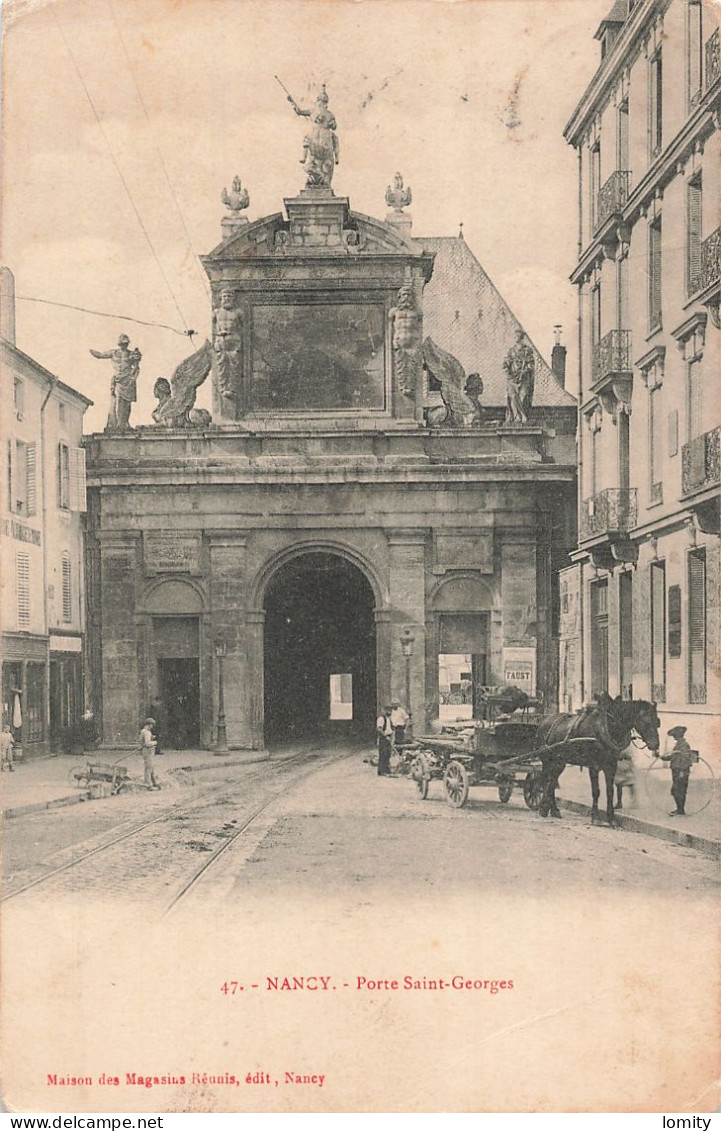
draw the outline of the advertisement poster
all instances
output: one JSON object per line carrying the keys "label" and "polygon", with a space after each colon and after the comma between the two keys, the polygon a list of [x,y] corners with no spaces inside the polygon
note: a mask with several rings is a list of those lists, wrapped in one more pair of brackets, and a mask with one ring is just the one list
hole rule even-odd
{"label": "advertisement poster", "polygon": [[[709,394],[719,362],[718,170],[720,78],[716,5],[674,0],[9,0],[3,5],[2,382],[2,854],[0,1054],[4,1110],[17,1113],[713,1112],[718,1106],[719,605],[718,402]],[[590,782],[602,771],[597,814]]]}

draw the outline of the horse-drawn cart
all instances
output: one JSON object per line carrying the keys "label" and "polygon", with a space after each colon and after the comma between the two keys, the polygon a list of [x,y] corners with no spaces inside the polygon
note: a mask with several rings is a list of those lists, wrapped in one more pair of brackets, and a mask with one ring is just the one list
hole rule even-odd
{"label": "horse-drawn cart", "polygon": [[538,810],[542,796],[541,764],[535,753],[538,726],[537,722],[527,719],[482,723],[476,722],[460,728],[445,728],[442,734],[419,736],[416,741],[417,749],[411,768],[411,776],[422,799],[427,798],[431,780],[442,780],[448,803],[457,809],[466,804],[471,786],[496,786],[501,803],[509,801],[516,787],[521,787],[527,807]]}

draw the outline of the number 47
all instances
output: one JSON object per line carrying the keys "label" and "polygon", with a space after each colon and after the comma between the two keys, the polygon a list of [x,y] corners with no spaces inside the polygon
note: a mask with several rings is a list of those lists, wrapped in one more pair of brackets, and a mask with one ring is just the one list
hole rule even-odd
{"label": "number 47", "polygon": [[220,988],[221,992],[226,995],[230,994],[235,995],[238,991],[242,989],[238,981],[226,981]]}

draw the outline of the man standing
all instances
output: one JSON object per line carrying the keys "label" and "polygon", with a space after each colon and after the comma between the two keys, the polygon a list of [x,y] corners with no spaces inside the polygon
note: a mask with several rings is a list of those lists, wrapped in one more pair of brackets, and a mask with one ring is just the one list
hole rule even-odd
{"label": "man standing", "polygon": [[400,703],[398,699],[391,700],[391,709],[390,720],[393,728],[395,739],[395,744],[398,745],[405,743],[405,728],[409,721],[410,717]]}
{"label": "man standing", "polygon": [[155,776],[153,759],[155,755],[155,748],[156,744],[153,732],[155,721],[152,717],[148,717],[145,721],[144,725],[140,733],[141,751],[144,763],[144,781],[147,788],[158,790],[160,787]]}
{"label": "man standing", "polygon": [[391,705],[386,705],[377,720],[378,748],[378,776],[390,776],[390,757],[394,732],[391,720]]}
{"label": "man standing", "polygon": [[675,726],[668,731],[668,736],[675,740],[674,748],[670,754],[660,755],[661,760],[669,761],[672,775],[671,793],[676,803],[676,809],[668,815],[672,816],[685,815],[685,806],[691,767],[698,759],[698,753],[691,749],[685,738],[686,726]]}
{"label": "man standing", "polygon": [[147,714],[155,720],[155,724],[153,730],[156,746],[155,755],[159,756],[163,754],[161,747],[161,738],[164,739],[165,735],[165,708],[158,694],[153,699]]}

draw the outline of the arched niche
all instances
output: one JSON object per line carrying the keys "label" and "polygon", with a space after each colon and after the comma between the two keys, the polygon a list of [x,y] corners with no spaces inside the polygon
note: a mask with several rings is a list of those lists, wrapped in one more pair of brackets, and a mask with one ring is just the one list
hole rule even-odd
{"label": "arched niche", "polygon": [[202,614],[204,610],[204,602],[201,594],[196,587],[187,581],[175,579],[158,582],[146,595],[144,606],[144,611],[148,614],[154,616],[196,616]]}

